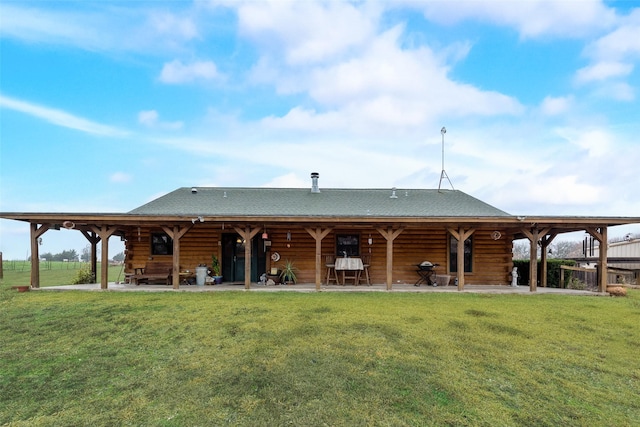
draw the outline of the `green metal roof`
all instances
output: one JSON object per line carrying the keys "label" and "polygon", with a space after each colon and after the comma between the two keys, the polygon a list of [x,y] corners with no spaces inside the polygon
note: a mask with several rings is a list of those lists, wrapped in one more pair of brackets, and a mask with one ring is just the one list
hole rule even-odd
{"label": "green metal roof", "polygon": [[273,217],[404,217],[408,218],[431,217],[505,217],[509,214],[462,192],[454,190],[418,189],[375,189],[321,189],[316,194],[309,189],[276,188],[196,187],[183,187],[156,199],[129,212],[134,215],[250,216]]}

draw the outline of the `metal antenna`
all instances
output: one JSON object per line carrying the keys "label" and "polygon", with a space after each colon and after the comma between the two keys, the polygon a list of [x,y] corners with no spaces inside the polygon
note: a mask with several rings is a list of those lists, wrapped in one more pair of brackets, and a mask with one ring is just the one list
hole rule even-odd
{"label": "metal antenna", "polygon": [[442,168],[439,185],[438,188],[438,192],[440,192],[442,182],[445,177],[447,181],[448,181],[451,186],[452,190],[455,190],[446,172],[445,173],[444,162],[444,136],[446,132],[446,128],[442,127],[441,131],[442,139]]}

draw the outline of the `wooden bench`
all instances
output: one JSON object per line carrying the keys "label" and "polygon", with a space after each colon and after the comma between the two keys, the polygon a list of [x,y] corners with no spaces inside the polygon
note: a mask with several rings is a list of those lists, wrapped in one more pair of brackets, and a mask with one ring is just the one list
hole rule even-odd
{"label": "wooden bench", "polygon": [[173,262],[148,262],[144,268],[136,268],[134,273],[131,277],[131,281],[137,285],[138,285],[142,282],[148,283],[149,281],[162,280],[169,286],[172,282],[172,278]]}

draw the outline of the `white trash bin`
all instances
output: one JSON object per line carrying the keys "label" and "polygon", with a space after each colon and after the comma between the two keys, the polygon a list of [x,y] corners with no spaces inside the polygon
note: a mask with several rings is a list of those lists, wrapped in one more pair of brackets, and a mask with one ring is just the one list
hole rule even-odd
{"label": "white trash bin", "polygon": [[207,274],[207,267],[196,267],[196,282],[197,286],[203,286],[205,285],[205,281]]}

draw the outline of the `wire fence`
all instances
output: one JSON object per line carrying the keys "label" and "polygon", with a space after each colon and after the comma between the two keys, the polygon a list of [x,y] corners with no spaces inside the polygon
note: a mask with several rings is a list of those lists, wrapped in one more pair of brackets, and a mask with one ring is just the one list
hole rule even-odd
{"label": "wire fence", "polygon": [[[40,270],[77,270],[89,265],[89,262],[71,261],[67,262],[63,261],[39,261]],[[2,269],[5,271],[29,271],[31,267],[31,262],[24,260],[11,260],[2,262]]]}

